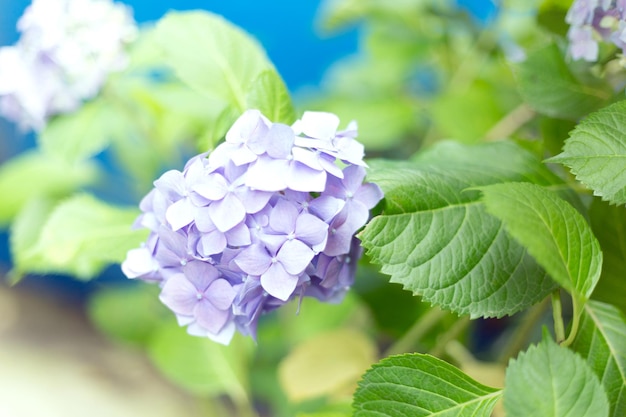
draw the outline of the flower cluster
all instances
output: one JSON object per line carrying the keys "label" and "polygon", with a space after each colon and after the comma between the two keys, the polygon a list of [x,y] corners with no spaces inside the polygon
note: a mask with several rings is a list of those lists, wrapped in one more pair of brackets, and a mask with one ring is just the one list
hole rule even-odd
{"label": "flower cluster", "polygon": [[17,23],[21,36],[16,45],[0,48],[0,113],[19,124],[24,128],[42,129],[50,116],[76,110],[83,101],[96,95],[110,72],[122,69],[128,61],[123,48],[137,36],[137,28],[130,11],[126,6],[106,0],[34,0]]}
{"label": "flower cluster", "polygon": [[221,343],[228,343],[236,330],[255,337],[258,316],[284,304],[292,298],[311,296],[324,301],[339,301],[353,282],[356,262],[360,255],[360,246],[354,235],[368,220],[369,212],[383,197],[378,185],[364,182],[365,170],[363,146],[356,140],[356,126],[353,122],[346,130],[338,131],[339,119],[333,113],[307,112],[292,126],[271,122],[256,110],[247,110],[226,133],[226,140],[211,153],[198,155],[189,161],[182,172],[175,170],[167,171],[154,183],[155,187],[140,203],[143,213],[136,223],[151,230],[146,244],[129,252],[121,268],[128,277],[158,282],[162,288],[160,300],[176,314],[181,325],[188,325],[189,334],[206,336]]}
{"label": "flower cluster", "polygon": [[598,41],[613,43],[626,54],[626,0],[575,0],[566,16],[566,22],[571,25],[567,35],[570,42],[569,51],[573,59],[577,60],[582,59],[592,62],[597,60],[599,51]]}

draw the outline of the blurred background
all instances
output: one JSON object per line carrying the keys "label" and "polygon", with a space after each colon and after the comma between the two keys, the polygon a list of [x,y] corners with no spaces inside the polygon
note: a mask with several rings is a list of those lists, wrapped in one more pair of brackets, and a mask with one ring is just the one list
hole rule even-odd
{"label": "blurred background", "polygon": [[[28,277],[12,289],[0,283],[0,417],[109,416],[121,417],[143,415],[161,416],[234,415],[198,399],[212,389],[197,383],[180,388],[175,371],[166,378],[152,364],[171,354],[169,345],[158,341],[172,334],[184,334],[170,327],[159,335],[148,360],[143,352],[147,330],[133,327],[121,328],[127,308],[144,309],[144,315],[163,315],[154,292],[147,299],[144,293],[121,295],[110,289],[110,284],[125,281],[118,266],[111,266],[97,279],[87,283],[60,276]],[[433,74],[413,61],[408,69],[404,58],[388,61],[396,67],[384,68],[385,60],[375,56],[377,67],[369,65],[363,49],[381,54],[381,44],[389,55],[407,48],[419,62],[421,52],[415,33],[392,33],[365,27],[359,17],[341,20],[341,13],[334,12],[335,21],[320,21],[325,9],[336,2],[275,0],[266,2],[239,0],[228,1],[193,0],[165,1],[124,1],[133,9],[135,19],[142,25],[160,19],[169,10],[203,9],[222,15],[251,34],[262,44],[292,93],[297,107],[325,109],[352,117],[351,107],[359,104],[357,91],[365,90],[373,106],[357,108],[365,126],[362,130],[372,132],[365,147],[374,155],[412,152],[416,150],[415,137],[438,134],[436,130],[423,128],[415,100],[404,100],[406,93],[428,97],[441,81],[441,74]],[[374,318],[390,338],[402,333],[424,309],[410,294],[385,284],[385,279],[368,270],[361,272],[378,278],[357,285],[358,294],[372,310],[384,300],[393,299],[394,310],[381,308]],[[0,118],[0,164],[35,144],[34,135],[21,133],[14,124]],[[489,0],[457,0],[455,4],[468,21],[467,32],[472,33],[493,20],[498,12],[495,3]],[[29,2],[25,0],[0,0],[0,46],[11,45],[18,39],[15,24]],[[359,313],[361,302],[351,298],[338,310],[317,310],[312,304],[299,319],[315,328],[320,325],[311,317],[315,314],[337,322],[349,316],[352,321],[364,320]],[[278,344],[271,354],[271,343],[265,347],[266,356],[256,360],[269,373],[275,372],[277,358],[286,353],[287,346]],[[11,268],[7,231],[0,231],[0,276]],[[263,394],[269,398],[278,394],[271,392],[276,376],[264,376],[261,371],[252,385],[271,387]],[[133,343],[119,344],[93,329],[93,318],[111,333]],[[264,330],[269,336],[280,334],[287,322],[278,321]],[[203,344],[201,355],[224,355],[224,351]],[[449,126],[445,117],[435,113],[434,120],[444,126]],[[244,342],[240,348],[250,357],[251,346]],[[291,336],[295,342],[304,336],[300,329]],[[95,292],[105,295],[93,302],[88,299]],[[507,110],[498,108],[493,118],[497,120]],[[185,363],[180,366],[194,370],[193,363]],[[198,359],[192,346],[190,360]],[[401,89],[404,93],[400,101],[395,94]],[[206,378],[208,374],[198,371],[198,378]],[[446,130],[441,136],[458,134]],[[286,404],[282,415],[290,415]],[[434,35],[426,40],[436,44]],[[295,316],[293,310],[282,316]],[[380,103],[391,104],[383,110]]]}

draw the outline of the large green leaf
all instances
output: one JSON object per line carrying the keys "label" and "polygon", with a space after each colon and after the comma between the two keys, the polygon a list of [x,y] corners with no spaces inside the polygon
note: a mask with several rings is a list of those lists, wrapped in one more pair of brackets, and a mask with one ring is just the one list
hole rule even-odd
{"label": "large green leaf", "polygon": [[192,393],[199,396],[215,396],[223,394],[229,395],[232,399],[239,403],[244,403],[248,401],[248,368],[253,348],[253,341],[237,334],[229,346],[221,345],[206,338],[190,336],[185,330],[173,321],[165,324],[157,329],[148,347],[149,356],[160,370],[175,383]]}
{"label": "large green leaf", "polygon": [[530,53],[524,61],[514,67],[518,79],[520,91],[525,100],[532,108],[541,113],[549,116],[566,119],[576,120],[592,111],[597,109],[611,97],[610,91],[606,88],[587,85],[577,80],[568,67],[563,54],[557,45],[553,43]]}
{"label": "large green leaf", "polygon": [[475,381],[453,366],[432,356],[421,354],[408,354],[386,358],[374,365],[363,377],[354,396],[354,417],[393,417],[448,416],[489,417],[501,394],[501,390],[485,386]]}
{"label": "large green leaf", "polygon": [[594,199],[589,210],[591,226],[601,246],[603,254],[602,274],[591,298],[612,304],[620,308],[626,314],[626,207],[611,205],[598,199]]}
{"label": "large green leaf", "polygon": [[33,198],[46,197],[56,198],[65,196],[81,186],[91,183],[95,179],[97,171],[95,166],[89,163],[69,164],[58,158],[35,151],[27,151],[2,164],[0,168],[0,194],[2,198],[0,205],[0,226],[4,225],[12,220],[17,213]]}
{"label": "large green leaf", "polygon": [[[137,247],[146,237],[146,230],[132,230],[131,225],[139,213],[137,209],[117,208],[87,195],[75,195],[56,206],[44,222],[36,240],[31,246],[20,245],[15,253],[15,267],[18,272],[31,272],[44,273],[51,272],[68,273],[80,279],[89,279],[95,277],[107,264],[123,262],[128,250]],[[41,211],[34,211],[41,217]]]}
{"label": "large green leaf", "polygon": [[605,417],[609,415],[609,404],[606,393],[595,374],[583,358],[566,348],[559,346],[553,341],[547,339],[538,345],[533,346],[510,362],[506,373],[504,395],[504,406],[508,417],[527,417],[531,416],[554,417]]}
{"label": "large green leaf", "polygon": [[156,37],[164,52],[164,60],[174,68],[180,78],[194,88],[216,99],[221,100],[243,112],[247,107],[247,96],[251,89],[252,84],[264,71],[273,69],[262,48],[256,41],[243,31],[219,16],[206,12],[194,11],[196,12],[170,12],[158,22],[156,29]]}
{"label": "large green leaf", "polygon": [[548,161],[561,163],[569,167],[578,180],[594,191],[595,194],[610,202],[622,205],[626,204],[626,140],[624,133],[626,129],[626,101],[621,101],[591,114],[580,123],[565,142],[564,151]]}
{"label": "large green leaf", "polygon": [[595,301],[591,301],[586,304],[577,338],[571,347],[586,358],[588,363],[600,380],[607,394],[611,407],[611,417],[620,417],[626,415],[626,315],[613,306]]}
{"label": "large green leaf", "polygon": [[600,277],[602,262],[602,252],[599,244],[583,216],[573,207],[552,192],[538,185],[527,183],[502,183],[480,188],[488,212],[502,220],[507,231],[517,240],[527,248],[529,252],[550,275],[557,282],[580,300],[588,299]]}
{"label": "large green leaf", "polygon": [[421,155],[413,162],[372,161],[368,179],[378,184],[384,190],[386,204],[383,214],[372,219],[360,236],[365,247],[375,263],[382,265],[381,272],[391,275],[391,282],[400,283],[408,290],[432,303],[461,314],[490,317],[512,314],[539,301],[554,288],[554,283],[519,243],[506,233],[500,220],[488,214],[479,200],[479,193],[467,188],[509,181],[527,181],[545,185],[557,184],[561,181],[539,163],[533,155],[509,142],[502,142],[472,146],[444,143]]}

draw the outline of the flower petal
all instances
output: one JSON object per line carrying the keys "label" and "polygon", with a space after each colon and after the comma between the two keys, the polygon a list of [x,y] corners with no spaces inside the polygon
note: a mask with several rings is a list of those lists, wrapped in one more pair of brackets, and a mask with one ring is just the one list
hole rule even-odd
{"label": "flower petal", "polygon": [[198,302],[197,294],[201,294],[193,284],[186,278],[184,274],[179,273],[170,277],[165,283],[160,294],[159,298],[165,305],[176,313],[187,316],[192,315],[195,307]]}
{"label": "flower petal", "polygon": [[328,224],[311,214],[303,213],[296,219],[295,235],[297,239],[312,247],[315,252],[319,252],[324,248],[328,234]]}
{"label": "flower petal", "polygon": [[244,220],[246,214],[244,206],[238,198],[229,192],[222,200],[214,202],[209,206],[209,213],[218,230],[225,232],[231,229]]}
{"label": "flower petal", "polygon": [[187,198],[183,198],[173,203],[166,211],[166,219],[174,232],[190,224],[194,220],[195,208]]}
{"label": "flower petal", "polygon": [[135,249],[129,250],[125,259],[121,266],[123,273],[129,278],[135,278],[152,273],[158,270],[159,265],[153,257],[151,252],[145,247],[141,247]]}
{"label": "flower petal", "polygon": [[294,232],[297,218],[298,218],[298,208],[293,204],[281,198],[274,206],[270,214],[269,225],[273,231],[288,234]]}
{"label": "flower petal", "polygon": [[290,274],[278,263],[274,263],[261,277],[261,284],[263,288],[268,294],[281,300],[286,301],[291,296],[297,285],[298,277]]}
{"label": "flower petal", "polygon": [[211,333],[217,335],[224,326],[231,316],[230,310],[221,310],[217,308],[207,299],[203,299],[195,305],[194,314],[195,315],[197,324],[201,326]]}
{"label": "flower petal", "polygon": [[308,136],[319,139],[323,139],[327,140],[335,136],[340,120],[338,116],[332,113],[323,112],[305,111],[301,119],[299,126],[303,133]]}
{"label": "flower petal", "polygon": [[282,264],[287,272],[293,275],[299,275],[304,271],[314,257],[314,251],[308,246],[302,242],[296,239],[286,241],[281,248],[276,256],[277,260]]}
{"label": "flower petal", "polygon": [[180,171],[174,170],[170,170],[161,175],[161,177],[154,182],[155,188],[165,195],[169,200],[175,201],[181,198],[185,194],[186,190],[185,180],[184,176]]}
{"label": "flower petal", "polygon": [[242,251],[235,257],[234,261],[245,273],[256,276],[259,276],[265,272],[269,267],[271,263],[271,258],[263,246],[257,244],[253,244]]}
{"label": "flower petal", "polygon": [[287,178],[289,174],[289,161],[280,159],[275,159],[260,157],[257,161],[250,166],[246,178],[246,185],[252,189],[257,190],[274,192],[284,190],[287,186]]}
{"label": "flower petal", "polygon": [[225,196],[228,191],[228,187],[229,185],[226,180],[222,175],[217,173],[206,176],[203,181],[198,183],[193,186],[192,190],[209,200],[214,201],[221,200]]}
{"label": "flower petal", "polygon": [[206,298],[217,308],[221,310],[226,310],[230,308],[237,293],[227,280],[221,278],[212,282],[207,289],[205,293]]}
{"label": "flower petal", "polygon": [[327,173],[323,170],[315,170],[299,162],[295,161],[290,166],[287,178],[287,185],[291,190],[307,192],[323,192],[326,186]]}

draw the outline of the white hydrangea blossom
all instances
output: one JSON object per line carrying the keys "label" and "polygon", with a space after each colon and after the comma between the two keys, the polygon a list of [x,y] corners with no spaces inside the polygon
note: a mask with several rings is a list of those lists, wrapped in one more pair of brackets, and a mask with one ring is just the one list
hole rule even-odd
{"label": "white hydrangea blossom", "polygon": [[34,0],[17,23],[21,36],[16,45],[0,48],[0,112],[6,117],[15,121],[25,128],[42,129],[50,116],[75,110],[81,105],[82,101],[96,95],[110,72],[121,70],[126,66],[128,58],[125,53],[125,46],[137,37],[137,29],[131,11],[127,6],[107,0]]}

